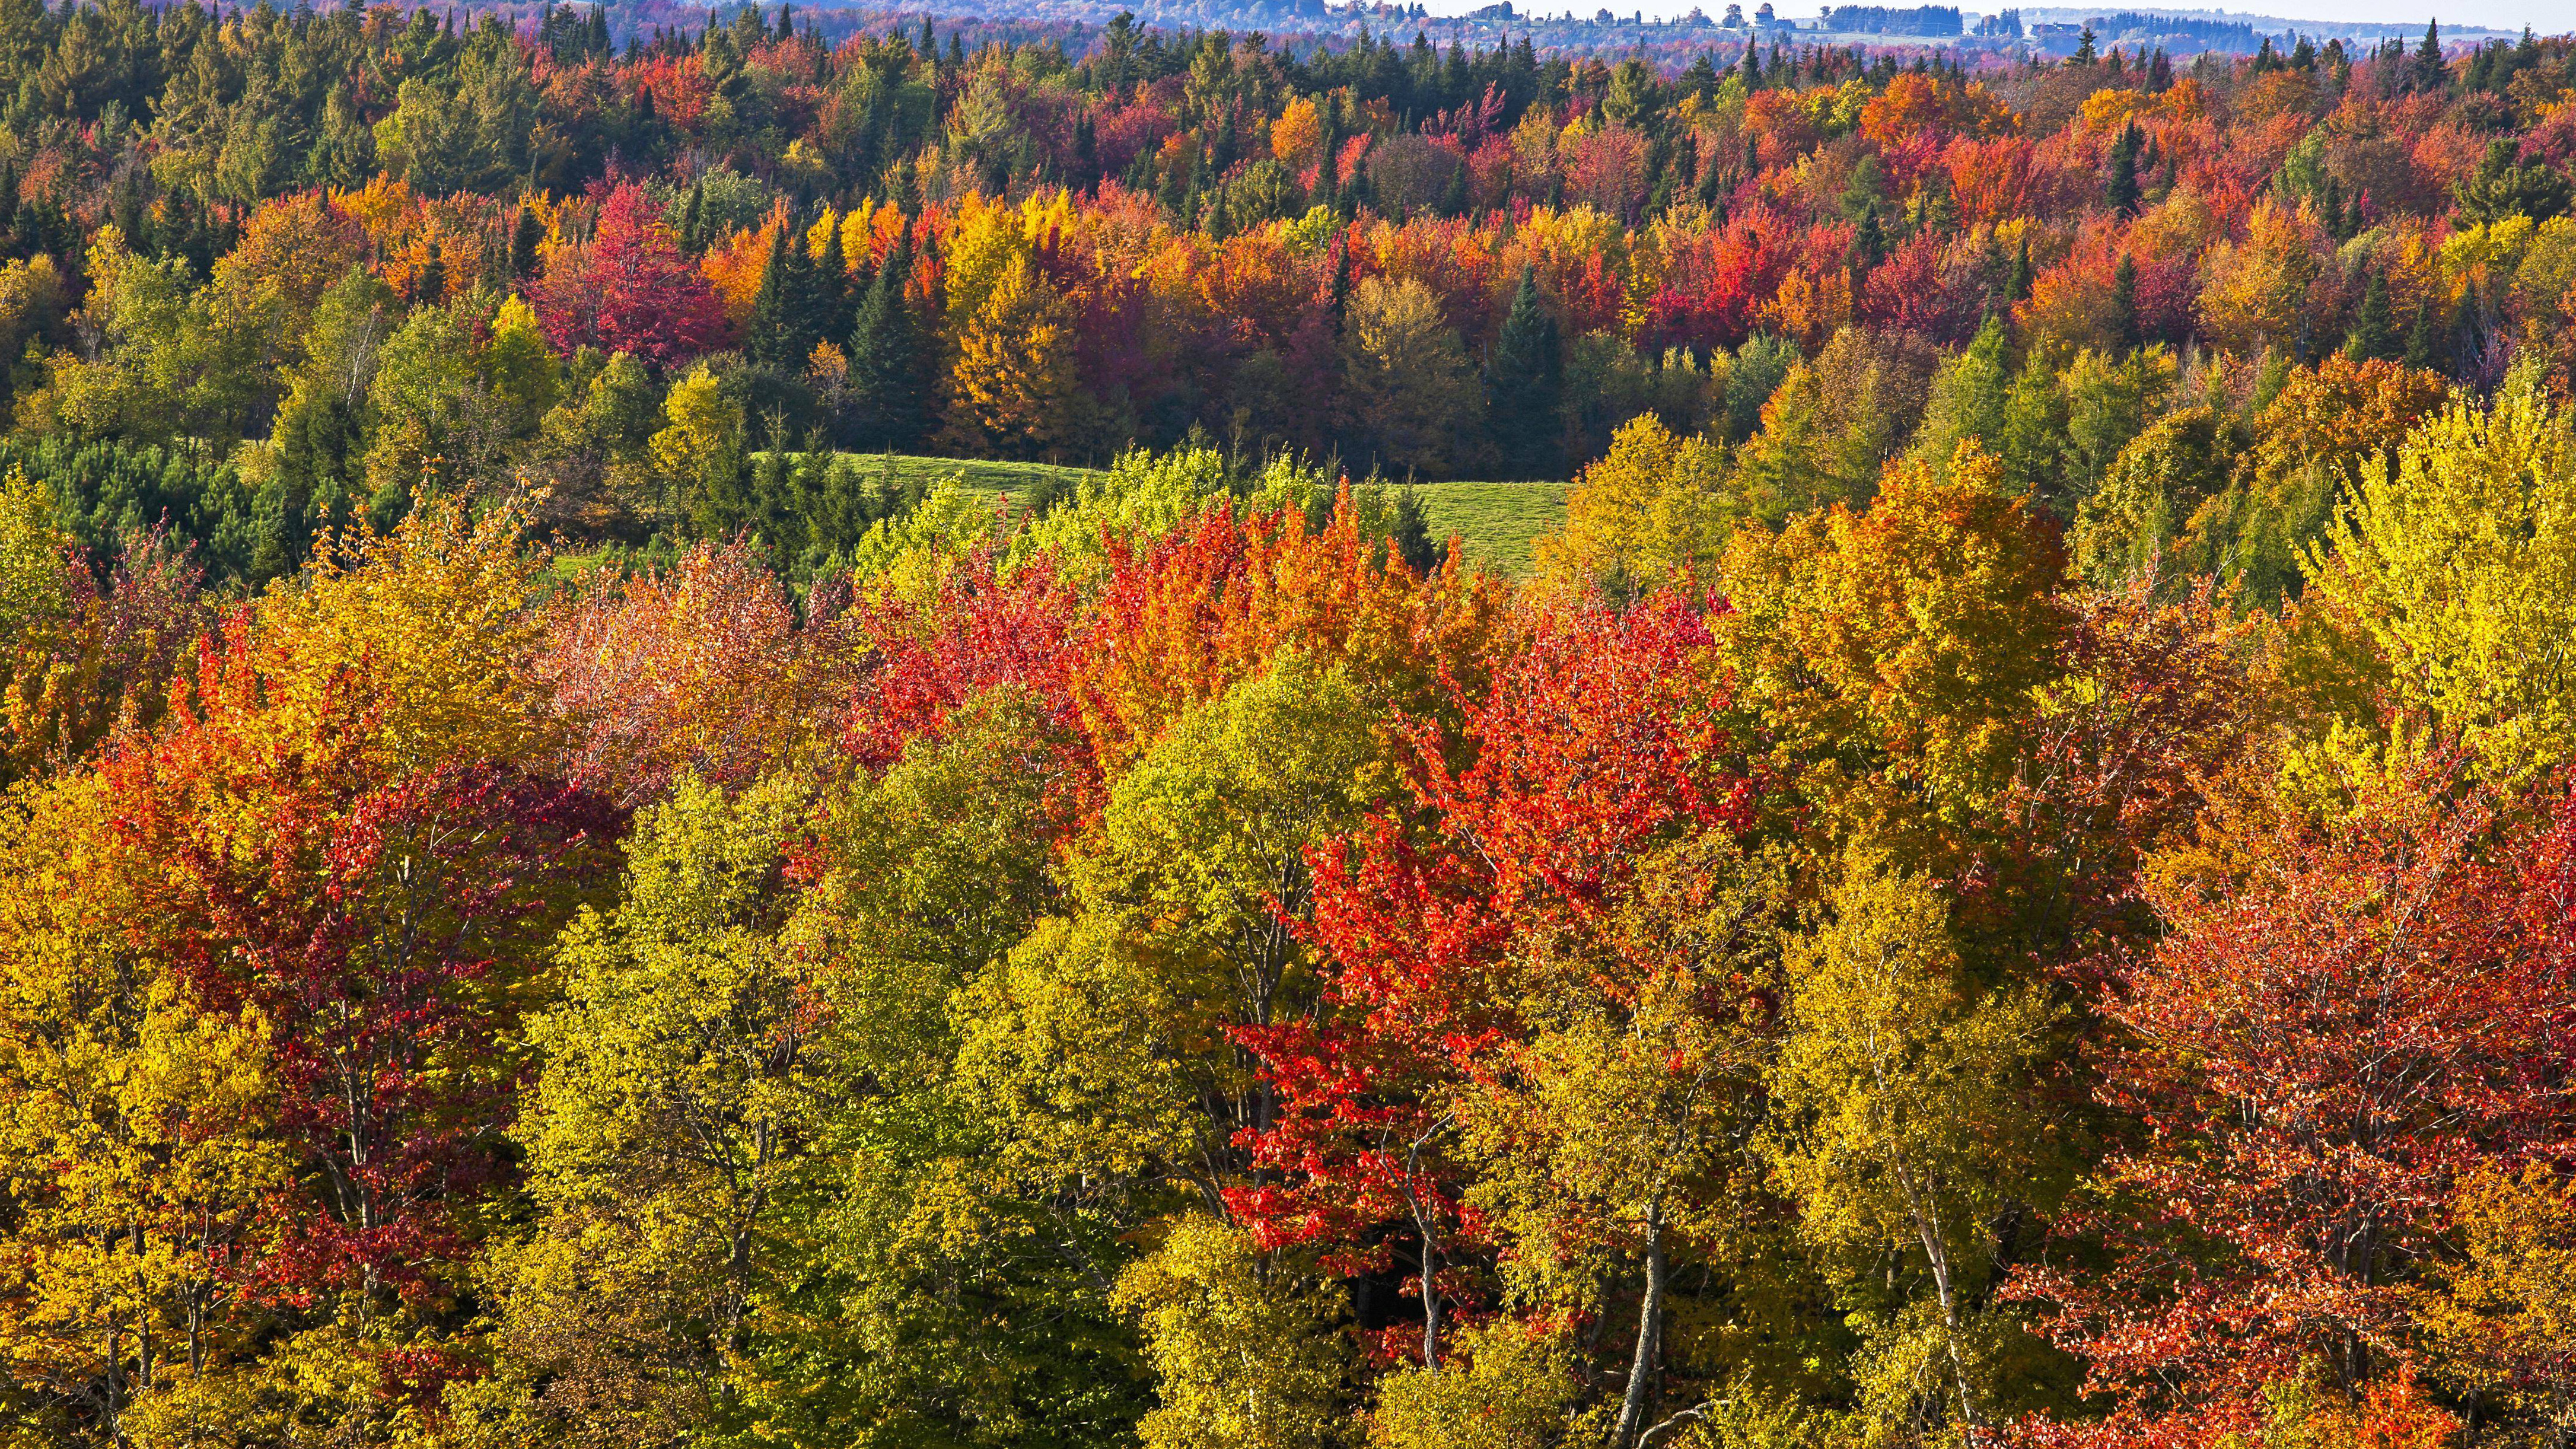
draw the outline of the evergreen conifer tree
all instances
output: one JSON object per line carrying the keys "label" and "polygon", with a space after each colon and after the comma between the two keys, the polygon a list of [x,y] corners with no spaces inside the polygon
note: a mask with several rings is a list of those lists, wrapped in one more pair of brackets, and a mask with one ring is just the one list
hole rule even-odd
{"label": "evergreen conifer tree", "polygon": [[2402,360],[2407,367],[2422,370],[2431,370],[2435,364],[2438,336],[2431,308],[2427,305],[2419,307],[2416,317],[2407,337]]}
{"label": "evergreen conifer tree", "polygon": [[1446,557],[1446,547],[1433,540],[1419,502],[1417,490],[1408,485],[1399,491],[1391,522],[1389,540],[1392,551],[1406,566],[1420,573],[1428,573],[1442,566]]}
{"label": "evergreen conifer tree", "polygon": [[800,326],[798,286],[793,259],[799,249],[791,244],[792,225],[782,225],[774,235],[751,310],[747,331],[748,349],[754,360],[774,367],[793,370],[809,347],[797,348]]}
{"label": "evergreen conifer tree", "polygon": [[539,269],[539,248],[544,236],[544,227],[532,208],[522,205],[518,210],[511,237],[509,252],[509,267],[514,278],[525,281],[536,276]]}
{"label": "evergreen conifer tree", "polygon": [[851,313],[846,261],[839,226],[828,226],[823,251],[812,267],[806,305],[806,329],[813,341],[843,345],[849,332]]}
{"label": "evergreen conifer tree", "polygon": [[1525,264],[1515,298],[1488,360],[1485,379],[1490,425],[1507,476],[1519,479],[1556,478],[1562,466],[1558,421],[1563,388],[1562,341],[1559,324],[1544,302],[1532,269]]}
{"label": "evergreen conifer tree", "polygon": [[2142,135],[2133,121],[2121,133],[2112,151],[2112,172],[2107,191],[2107,199],[2113,211],[2120,216],[2133,216],[2138,209],[2140,200],[2138,161]]}
{"label": "evergreen conifer tree", "polygon": [[2362,302],[2345,346],[2347,355],[2360,360],[2395,360],[2402,350],[2394,327],[2385,274],[2373,272],[2366,284]]}
{"label": "evergreen conifer tree", "polygon": [[866,292],[852,331],[849,381],[858,407],[864,447],[890,450],[910,447],[927,428],[924,349],[903,287],[914,259],[908,226]]}

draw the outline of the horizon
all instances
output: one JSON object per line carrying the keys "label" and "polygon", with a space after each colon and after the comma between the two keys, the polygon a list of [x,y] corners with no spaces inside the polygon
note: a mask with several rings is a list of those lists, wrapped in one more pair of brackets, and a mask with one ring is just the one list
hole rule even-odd
{"label": "horizon", "polygon": [[[2285,0],[2261,9],[2108,4],[2098,8],[2097,14],[2126,9],[2324,24],[2338,22],[2421,25],[2438,21],[2445,29],[2464,28],[2516,31],[2528,26],[2541,35],[2568,31],[2563,3],[2556,0],[2472,0],[2459,6],[2445,5],[2430,13],[2410,0]],[[1646,5],[1629,0],[1612,6],[1615,14],[1628,15],[1642,9],[1650,18],[1667,19],[1686,15],[1695,6],[1712,15],[1723,10],[1723,0],[1664,0]],[[1783,19],[1812,19],[1825,7],[1817,0],[1774,1],[1776,11]],[[1569,10],[1581,15],[1587,7],[1572,0],[1543,0],[1539,3],[1517,3],[1515,9],[1529,13],[1556,14]],[[1491,0],[1424,0],[1433,15],[1454,16],[1480,8]],[[1986,15],[2008,8],[2031,10],[2082,9],[2065,5],[2007,6],[1988,2],[1959,5],[1963,12]]]}

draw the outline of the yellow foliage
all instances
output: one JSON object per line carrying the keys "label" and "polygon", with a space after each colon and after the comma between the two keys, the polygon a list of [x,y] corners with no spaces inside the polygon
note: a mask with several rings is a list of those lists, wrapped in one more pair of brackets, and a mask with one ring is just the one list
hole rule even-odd
{"label": "yellow foliage", "polygon": [[2084,127],[2095,132],[2106,134],[2118,132],[2134,118],[2154,111],[2157,98],[2143,90],[2124,88],[2105,88],[2096,91],[2085,100],[2081,109],[2081,121]]}
{"label": "yellow foliage", "polygon": [[2311,590],[2364,631],[2390,674],[2391,704],[2465,744],[2495,776],[2524,780],[2576,758],[2576,666],[2563,646],[2576,632],[2576,423],[2547,395],[2538,366],[2526,362],[2490,407],[2459,397],[2446,412],[2421,424],[2397,452],[2393,470],[2364,469],[2352,482],[2327,544],[2310,557]]}
{"label": "yellow foliage", "polygon": [[1542,573],[1567,582],[1582,580],[1610,583],[1616,591],[1647,588],[1682,570],[1706,571],[1722,552],[1732,519],[1723,489],[1726,472],[1725,450],[1703,436],[1675,437],[1654,414],[1644,414],[1623,425],[1613,436],[1607,455],[1585,469],[1569,495],[1564,531],[1540,541],[1537,552]]}
{"label": "yellow foliage", "polygon": [[1075,363],[1072,309],[1023,253],[1012,257],[958,337],[958,355],[950,377],[949,439],[961,447],[979,453],[1060,455],[1075,442],[1081,424],[1080,393]]}
{"label": "yellow foliage", "polygon": [[1322,158],[1323,134],[1320,109],[1312,98],[1300,97],[1287,105],[1270,129],[1270,145],[1274,158],[1301,173],[1305,168],[1317,165]]}
{"label": "yellow foliage", "polygon": [[475,760],[525,761],[547,741],[525,667],[537,641],[538,622],[528,606],[540,555],[525,549],[523,519],[504,508],[475,521],[454,501],[424,498],[390,534],[369,531],[321,540],[305,584],[275,583],[256,611],[256,640],[271,689],[267,712],[282,738],[309,738],[310,721],[331,718],[335,693],[355,685],[369,707],[372,750],[404,772]]}
{"label": "yellow foliage", "polygon": [[1160,1404],[1137,1425],[1145,1449],[1319,1449],[1344,1441],[1340,1393],[1350,1351],[1333,1327],[1338,1311],[1332,1291],[1321,1284],[1299,1282],[1258,1251],[1249,1233],[1202,1214],[1175,1223],[1159,1249],[1120,1274],[1112,1302],[1140,1317],[1159,1384]]}

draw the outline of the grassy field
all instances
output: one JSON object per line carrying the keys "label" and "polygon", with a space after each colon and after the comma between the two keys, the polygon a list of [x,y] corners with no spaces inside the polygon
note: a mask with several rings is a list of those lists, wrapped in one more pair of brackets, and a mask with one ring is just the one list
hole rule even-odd
{"label": "grassy field", "polygon": [[1560,528],[1565,516],[1568,485],[1561,483],[1495,483],[1462,481],[1417,484],[1425,517],[1436,539],[1455,535],[1464,542],[1467,560],[1510,578],[1527,578],[1532,570],[1532,546],[1537,539]]}
{"label": "grassy field", "polygon": [[[1417,484],[1427,521],[1435,538],[1460,537],[1469,561],[1508,577],[1523,578],[1531,572],[1534,540],[1562,526],[1567,488],[1563,483],[1499,483],[1462,481]],[[861,455],[856,459],[863,467],[887,469],[898,488],[918,478],[925,486],[953,475],[978,492],[1022,494],[1052,476],[1073,483],[1092,470],[1043,464],[944,459],[904,455]]]}
{"label": "grassy field", "polygon": [[948,459],[907,455],[861,454],[851,456],[874,479],[881,469],[897,489],[918,480],[926,487],[954,475],[968,487],[983,492],[1020,494],[1053,476],[1070,484],[1095,470],[1047,464]]}

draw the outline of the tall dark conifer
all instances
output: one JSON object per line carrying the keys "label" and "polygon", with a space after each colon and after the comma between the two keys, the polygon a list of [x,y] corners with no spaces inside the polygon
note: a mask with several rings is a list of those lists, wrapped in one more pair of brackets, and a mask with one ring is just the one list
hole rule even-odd
{"label": "tall dark conifer", "polygon": [[509,267],[514,278],[525,281],[535,276],[540,268],[539,251],[544,235],[544,226],[533,209],[523,205],[517,211],[509,247]]}
{"label": "tall dark conifer", "polygon": [[2401,355],[2401,344],[2395,330],[2385,274],[2374,272],[2366,284],[2362,302],[2345,346],[2347,354],[2359,360],[2394,360]]}
{"label": "tall dark conifer", "polygon": [[2123,254],[2115,270],[2112,297],[2114,328],[2119,348],[2124,352],[2136,348],[2144,341],[2137,306],[2137,270],[2131,257]]}
{"label": "tall dark conifer", "polygon": [[747,348],[754,360],[780,370],[798,370],[811,343],[798,347],[802,331],[801,286],[794,260],[802,250],[790,241],[795,228],[789,223],[775,232],[750,313],[746,334]]}
{"label": "tall dark conifer", "polygon": [[814,263],[807,303],[807,330],[815,340],[845,346],[850,328],[852,310],[845,255],[839,225],[829,226],[821,255]]}
{"label": "tall dark conifer", "polygon": [[849,381],[858,413],[858,431],[865,448],[898,451],[916,443],[927,427],[926,357],[921,337],[903,288],[914,261],[908,225],[864,295],[852,333]]}
{"label": "tall dark conifer", "polygon": [[1558,322],[1546,306],[1531,268],[1525,266],[1511,308],[1488,360],[1485,376],[1490,428],[1507,477],[1519,479],[1551,479],[1559,476],[1561,465],[1559,414],[1563,388],[1562,341]]}
{"label": "tall dark conifer", "polygon": [[2107,200],[2112,210],[2120,216],[2132,216],[2138,211],[2141,195],[2139,176],[2139,151],[2144,137],[2133,121],[2123,129],[2112,150],[2112,170],[2107,189]]}

